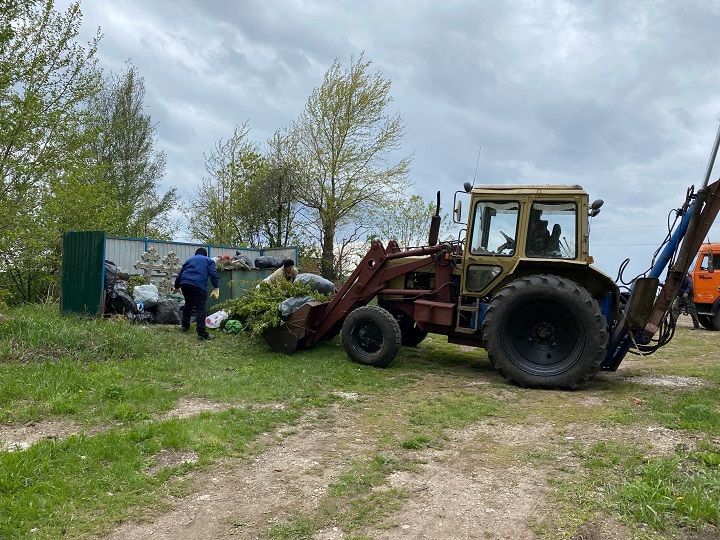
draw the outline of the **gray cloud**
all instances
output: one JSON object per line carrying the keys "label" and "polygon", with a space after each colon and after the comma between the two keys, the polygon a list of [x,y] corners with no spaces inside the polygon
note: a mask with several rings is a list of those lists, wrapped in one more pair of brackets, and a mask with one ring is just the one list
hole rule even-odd
{"label": "gray cloud", "polygon": [[[478,183],[578,183],[608,203],[593,225],[592,250],[598,265],[611,274],[625,255],[634,258],[629,271],[641,270],[655,249],[652,244],[662,239],[667,210],[681,203],[687,185],[701,181],[720,108],[716,31],[720,26],[720,2],[647,1],[643,2],[400,2],[160,1],[118,0],[112,3],[85,1],[83,33],[89,37],[97,26],[102,26],[101,64],[117,71],[129,57],[146,79],[148,109],[159,126],[160,143],[169,158],[166,183],[189,195],[203,174],[203,154],[220,138],[229,136],[234,125],[248,120],[258,143],[292,121],[334,57],[345,61],[363,51],[393,84],[393,110],[403,114],[407,126],[402,155],[413,153],[413,191],[428,197],[441,188],[446,202],[463,182],[472,178],[478,145],[483,146]],[[714,228],[713,239],[720,240],[720,228]]]}

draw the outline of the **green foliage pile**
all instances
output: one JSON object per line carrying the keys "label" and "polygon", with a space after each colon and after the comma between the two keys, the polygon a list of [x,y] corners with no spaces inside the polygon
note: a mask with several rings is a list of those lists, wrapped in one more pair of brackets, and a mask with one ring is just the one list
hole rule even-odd
{"label": "green foliage pile", "polygon": [[310,285],[306,283],[294,282],[269,283],[261,282],[257,288],[250,288],[239,298],[229,300],[217,306],[218,310],[222,309],[228,311],[230,320],[240,320],[245,330],[254,335],[259,335],[266,329],[279,326],[282,321],[278,307],[281,302],[292,297],[312,296],[317,301],[327,301],[331,296],[319,293]]}

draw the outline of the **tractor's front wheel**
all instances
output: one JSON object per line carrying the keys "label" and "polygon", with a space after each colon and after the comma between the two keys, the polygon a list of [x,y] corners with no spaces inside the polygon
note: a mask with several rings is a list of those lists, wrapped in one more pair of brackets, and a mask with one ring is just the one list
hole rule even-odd
{"label": "tractor's front wheel", "polygon": [[396,355],[401,345],[401,332],[399,324],[390,312],[380,306],[363,306],[352,311],[347,317],[342,327],[341,338],[344,348],[350,358],[357,363],[379,367],[387,367]]}
{"label": "tractor's front wheel", "polygon": [[521,386],[575,389],[596,374],[605,356],[608,338],[606,321],[597,303],[583,287],[568,279],[551,275],[535,275],[521,278],[505,286],[491,301],[483,322],[483,341],[491,362],[502,375],[512,382]]}

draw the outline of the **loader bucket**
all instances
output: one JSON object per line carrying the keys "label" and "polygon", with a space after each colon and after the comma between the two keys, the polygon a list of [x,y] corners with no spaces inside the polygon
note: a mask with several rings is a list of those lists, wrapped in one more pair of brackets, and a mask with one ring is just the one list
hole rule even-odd
{"label": "loader bucket", "polygon": [[305,347],[305,338],[314,328],[312,324],[318,317],[318,312],[321,311],[326,303],[318,302],[311,302],[304,305],[286,319],[280,326],[268,329],[263,332],[263,337],[273,351],[288,354],[293,354],[297,349]]}

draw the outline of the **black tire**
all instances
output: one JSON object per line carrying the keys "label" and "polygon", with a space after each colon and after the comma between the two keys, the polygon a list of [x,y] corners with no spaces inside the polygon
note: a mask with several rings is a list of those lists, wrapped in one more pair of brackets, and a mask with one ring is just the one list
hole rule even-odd
{"label": "black tire", "polygon": [[521,386],[571,389],[576,388],[594,376],[604,360],[608,339],[607,324],[598,304],[583,287],[568,279],[551,275],[532,275],[512,282],[499,291],[491,301],[483,322],[483,341],[491,362],[500,374],[511,382]]}
{"label": "black tire", "polygon": [[717,329],[714,322],[714,317],[711,315],[698,315],[698,319],[700,323],[705,329],[713,331]]}
{"label": "black tire", "polygon": [[401,332],[401,342],[402,346],[411,347],[415,347],[425,339],[428,333],[417,326],[414,320],[403,311],[388,309],[398,322]]}
{"label": "black tire", "polygon": [[341,338],[343,346],[349,357],[357,363],[379,367],[387,367],[396,355],[401,345],[401,331],[397,321],[390,312],[378,306],[363,306],[352,311],[347,317],[342,327]]}
{"label": "black tire", "polygon": [[718,307],[716,306],[714,313],[712,317],[712,320],[714,328],[720,330],[720,309],[716,308]]}
{"label": "black tire", "polygon": [[428,333],[415,325],[414,321],[411,321],[412,325],[401,326],[401,345],[409,347],[416,347],[426,338]]}

